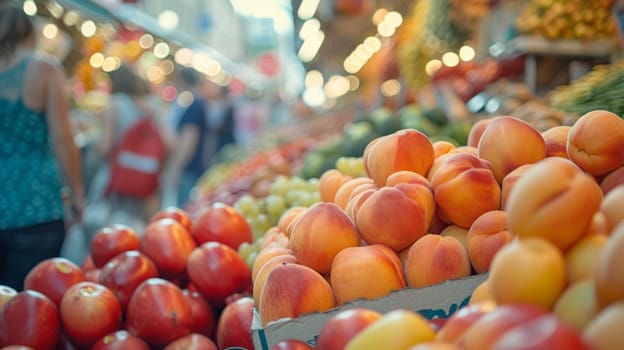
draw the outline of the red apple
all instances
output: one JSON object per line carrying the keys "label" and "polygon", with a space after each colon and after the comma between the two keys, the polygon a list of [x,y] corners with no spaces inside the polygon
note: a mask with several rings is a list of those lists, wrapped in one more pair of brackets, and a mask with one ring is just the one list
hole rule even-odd
{"label": "red apple", "polygon": [[329,319],[321,329],[317,341],[315,348],[317,350],[339,350],[344,349],[346,345],[351,339],[355,335],[382,316],[379,312],[362,308],[354,308],[341,311]]}
{"label": "red apple", "polygon": [[39,292],[30,290],[20,292],[9,300],[0,311],[0,346],[7,346],[13,344],[20,344],[31,347],[38,350],[54,350],[59,340],[60,330],[60,320],[57,306],[47,297],[43,294]]}
{"label": "red apple", "polygon": [[169,218],[174,220],[181,224],[188,232],[192,232],[192,221],[189,214],[184,210],[180,208],[171,206],[160,210],[153,215],[148,221],[151,222],[161,219],[165,218]]}
{"label": "red apple", "polygon": [[90,254],[95,267],[100,268],[104,266],[107,262],[119,253],[130,250],[139,250],[140,238],[134,230],[128,226],[121,224],[112,224],[112,225],[104,227],[95,233],[92,239],[90,247]]}
{"label": "red apple", "polygon": [[215,326],[215,316],[211,306],[199,292],[194,292],[186,289],[182,292],[189,302],[192,312],[192,317],[193,321],[191,329],[192,332],[210,337],[212,336]]}
{"label": "red apple", "polygon": [[163,350],[218,350],[217,346],[211,339],[204,335],[193,333],[177,339],[166,346]]}
{"label": "red apple", "polygon": [[76,264],[65,258],[60,257],[56,257],[43,260],[32,268],[25,277],[24,284],[24,289],[36,290],[44,294],[58,306],[64,294],[68,288],[75,284],[86,280],[84,273]]}
{"label": "red apple", "polygon": [[500,336],[493,346],[493,350],[538,350],[543,349],[558,350],[589,350],[589,346],[582,340],[582,335],[579,331],[565,323],[552,314],[548,314],[520,324],[504,333]]}
{"label": "red apple", "polygon": [[4,305],[12,298],[19,293],[16,290],[11,287],[3,285],[0,285],[0,311]]}
{"label": "red apple", "polygon": [[144,281],[150,278],[158,277],[158,271],[155,264],[148,257],[136,250],[121,253],[110,260],[101,270],[99,278],[99,282],[111,290],[119,300],[123,309],[125,309],[135,289]]}
{"label": "red apple", "polygon": [[441,341],[453,343],[458,340],[467,329],[474,323],[483,316],[495,309],[496,305],[494,302],[480,302],[465,306],[460,309],[449,317],[445,323],[436,334],[436,339]]}
{"label": "red apple", "polygon": [[498,339],[503,334],[514,327],[547,314],[547,310],[535,304],[521,303],[508,304],[498,305],[495,309],[480,317],[470,326],[458,340],[458,343],[462,345],[464,350],[478,350],[489,349]]}
{"label": "red apple", "polygon": [[172,279],[186,274],[186,263],[192,251],[197,247],[190,234],[181,224],[174,220],[169,218],[164,218],[149,223],[140,242],[140,250],[154,262],[158,269],[161,276],[166,279]]}
{"label": "red apple", "polygon": [[319,349],[316,347],[314,348],[302,341],[297,339],[284,339],[274,344],[271,348],[271,350],[308,350]]}
{"label": "red apple", "polygon": [[203,209],[200,213],[194,224],[192,235],[198,245],[208,242],[219,242],[227,245],[237,250],[241,243],[246,242],[251,243],[253,240],[251,227],[244,216],[231,206],[224,203],[217,202],[211,206]]}
{"label": "red apple", "polygon": [[207,242],[196,248],[190,255],[188,259],[188,275],[190,280],[201,294],[215,307],[220,307],[224,305],[227,297],[235,293],[245,291],[251,283],[251,272],[249,267],[238,253],[231,247],[222,243],[216,242]]}
{"label": "red apple", "polygon": [[151,350],[148,344],[140,338],[133,335],[125,330],[118,330],[105,336],[98,341],[93,346],[90,350]]}
{"label": "red apple", "polygon": [[254,345],[251,336],[250,329],[253,317],[254,300],[250,297],[243,297],[225,306],[219,318],[216,331],[215,336],[219,349],[224,349],[232,347],[239,347],[247,349],[253,349]]}
{"label": "red apple", "polygon": [[60,315],[64,334],[68,337],[72,344],[82,348],[91,346],[104,336],[118,329],[121,323],[122,313],[121,305],[113,292],[104,286],[93,282],[81,282],[70,287],[64,295],[60,304]]}

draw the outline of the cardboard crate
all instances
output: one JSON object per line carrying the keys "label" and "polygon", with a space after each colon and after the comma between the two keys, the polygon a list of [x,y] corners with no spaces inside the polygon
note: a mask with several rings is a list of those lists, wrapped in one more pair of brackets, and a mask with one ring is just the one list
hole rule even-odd
{"label": "cardboard crate", "polygon": [[321,329],[331,317],[343,310],[359,307],[366,308],[382,313],[398,309],[407,309],[418,312],[428,319],[448,317],[461,307],[467,305],[474,289],[487,278],[487,274],[481,274],[460,279],[447,281],[437,285],[418,289],[410,288],[401,289],[381,298],[372,300],[359,299],[348,303],[338,308],[334,308],[325,312],[302,315],[295,319],[288,319],[273,321],[263,328],[258,313],[255,309],[251,328],[254,345],[256,350],[269,350],[273,345],[281,340],[293,338],[301,340],[309,344],[314,345]]}

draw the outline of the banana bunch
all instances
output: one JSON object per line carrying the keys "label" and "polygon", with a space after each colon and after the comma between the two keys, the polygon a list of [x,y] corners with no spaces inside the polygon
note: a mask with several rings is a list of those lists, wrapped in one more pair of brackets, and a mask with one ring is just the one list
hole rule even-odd
{"label": "banana bunch", "polygon": [[548,96],[552,107],[568,112],[582,114],[594,109],[604,109],[612,111],[620,116],[624,116],[624,99],[621,98],[624,94],[624,60],[607,65],[599,65],[594,67],[589,73],[567,85],[560,86],[554,89]]}
{"label": "banana bunch", "polygon": [[616,26],[611,14],[611,10],[614,0],[532,0],[525,6],[516,20],[516,27],[521,34],[543,36],[550,39],[570,39],[589,40],[611,38],[616,36]]}

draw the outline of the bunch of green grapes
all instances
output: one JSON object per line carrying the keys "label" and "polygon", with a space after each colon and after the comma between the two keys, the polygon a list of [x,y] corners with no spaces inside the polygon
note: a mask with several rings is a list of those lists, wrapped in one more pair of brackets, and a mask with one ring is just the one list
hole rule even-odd
{"label": "bunch of green grapes", "polygon": [[239,247],[238,252],[246,261],[251,267],[256,256],[260,249],[266,232],[271,228],[277,225],[280,218],[285,211],[292,207],[309,207],[320,201],[319,182],[319,178],[313,178],[305,180],[299,177],[289,177],[281,175],[276,177],[273,181],[270,186],[269,194],[265,197],[259,198],[254,197],[250,194],[242,195],[232,206],[245,217],[252,229],[253,243],[244,243]]}
{"label": "bunch of green grapes", "polygon": [[363,158],[361,157],[341,157],[336,160],[335,168],[343,174],[353,177],[362,177],[367,175],[364,167]]}

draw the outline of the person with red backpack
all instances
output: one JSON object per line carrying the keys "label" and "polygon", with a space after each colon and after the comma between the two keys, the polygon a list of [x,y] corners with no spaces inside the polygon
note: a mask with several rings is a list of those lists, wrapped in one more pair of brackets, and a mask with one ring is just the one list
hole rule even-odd
{"label": "person with red backpack", "polygon": [[147,221],[160,207],[160,177],[169,152],[169,144],[166,132],[158,119],[158,110],[153,104],[148,84],[129,66],[122,64],[118,69],[109,73],[111,87],[110,104],[101,117],[101,132],[96,148],[97,153],[102,161],[89,189],[89,202],[95,204],[93,208],[101,208],[102,213],[93,214],[88,206],[85,220],[97,217],[91,228],[97,230],[100,226],[112,223],[130,224],[139,233]]}

